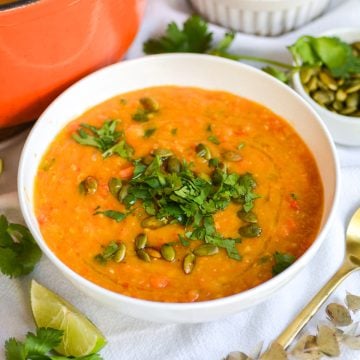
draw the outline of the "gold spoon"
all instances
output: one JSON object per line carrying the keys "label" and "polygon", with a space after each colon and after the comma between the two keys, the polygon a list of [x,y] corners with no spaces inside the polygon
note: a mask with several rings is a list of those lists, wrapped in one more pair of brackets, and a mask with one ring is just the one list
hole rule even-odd
{"label": "gold spoon", "polygon": [[360,268],[360,207],[354,213],[349,223],[346,233],[346,249],[344,259],[342,265],[334,275],[314,297],[279,336],[274,342],[279,344],[286,348],[289,346],[296,336],[305,325],[313,316],[330,295],[343,280],[354,271]]}

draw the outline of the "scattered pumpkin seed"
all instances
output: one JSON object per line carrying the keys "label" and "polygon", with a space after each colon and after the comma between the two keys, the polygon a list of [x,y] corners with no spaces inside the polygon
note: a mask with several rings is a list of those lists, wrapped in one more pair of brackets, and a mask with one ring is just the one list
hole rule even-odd
{"label": "scattered pumpkin seed", "polygon": [[125,244],[121,243],[118,246],[118,250],[114,253],[113,258],[114,261],[118,263],[123,261],[125,257],[126,253],[126,248]]}
{"label": "scattered pumpkin seed", "polygon": [[160,259],[162,257],[160,251],[154,248],[149,247],[145,249],[147,250],[146,251],[150,256],[151,257],[156,259]]}
{"label": "scattered pumpkin seed", "polygon": [[258,222],[256,214],[254,212],[250,211],[247,212],[243,210],[239,210],[237,213],[237,216],[242,220],[249,223],[256,223]]}
{"label": "scattered pumpkin seed", "polygon": [[149,112],[157,112],[159,109],[159,104],[155,99],[148,97],[144,97],[139,99],[140,104],[143,106],[144,110],[148,111]]}
{"label": "scattered pumpkin seed", "polygon": [[319,73],[319,77],[322,82],[323,83],[331,90],[336,91],[338,87],[336,80],[326,72],[324,71],[322,71]]}
{"label": "scattered pumpkin seed", "polygon": [[112,177],[109,181],[108,184],[109,189],[111,194],[117,199],[118,199],[119,193],[122,186],[122,181],[121,179]]}
{"label": "scattered pumpkin seed", "polygon": [[189,253],[184,257],[183,264],[183,269],[185,273],[186,274],[190,274],[193,270],[195,266],[196,258],[196,257],[193,253]]}
{"label": "scattered pumpkin seed", "polygon": [[346,296],[346,303],[348,307],[351,311],[356,312],[359,310],[360,310],[360,296],[358,296],[348,293]]}
{"label": "scattered pumpkin seed", "polygon": [[176,254],[175,250],[173,246],[169,244],[163,244],[160,249],[161,254],[163,258],[167,261],[171,262],[175,260]]}
{"label": "scattered pumpkin seed", "polygon": [[340,352],[339,345],[338,341],[336,337],[336,333],[335,329],[324,325],[320,325],[318,328],[317,343],[319,350],[326,355],[333,357],[339,356]]}
{"label": "scattered pumpkin seed", "polygon": [[222,156],[224,159],[224,160],[232,162],[237,162],[242,160],[242,156],[237,152],[233,151],[227,151],[223,153]]}
{"label": "scattered pumpkin seed", "polygon": [[92,176],[88,176],[87,178],[80,182],[79,187],[79,192],[84,195],[86,195],[95,194],[97,190],[98,185],[98,181],[93,177]]}
{"label": "scattered pumpkin seed", "polygon": [[172,156],[173,154],[174,153],[170,150],[166,149],[157,149],[154,151],[154,155],[159,156],[161,158],[167,158]]}
{"label": "scattered pumpkin seed", "polygon": [[139,250],[145,248],[147,243],[147,235],[143,233],[141,233],[137,235],[135,239],[135,248]]}
{"label": "scattered pumpkin seed", "polygon": [[172,157],[169,158],[167,162],[167,171],[171,173],[179,173],[181,170],[181,163],[177,158],[172,156]]}
{"label": "scattered pumpkin seed", "polygon": [[206,160],[210,160],[211,158],[211,153],[209,148],[205,145],[201,143],[197,145],[195,149],[198,156],[205,159]]}
{"label": "scattered pumpkin seed", "polygon": [[146,262],[151,262],[151,259],[149,254],[143,249],[137,249],[136,252],[137,255],[139,259],[140,259]]}
{"label": "scattered pumpkin seed", "polygon": [[349,310],[344,306],[336,303],[332,303],[328,305],[327,304],[326,310],[327,316],[328,314],[330,320],[332,321],[334,325],[339,326],[346,326],[351,324],[352,323],[352,319]]}
{"label": "scattered pumpkin seed", "polygon": [[269,349],[261,356],[261,360],[287,360],[288,358],[286,353],[284,349],[280,344],[276,343],[272,343]]}
{"label": "scattered pumpkin seed", "polygon": [[219,248],[216,246],[212,244],[203,244],[201,245],[200,245],[193,250],[193,253],[197,256],[209,256],[217,254],[219,252]]}
{"label": "scattered pumpkin seed", "polygon": [[152,216],[145,219],[141,222],[141,226],[144,228],[153,229],[157,229],[166,225],[167,224],[167,220],[165,219],[159,219],[154,216]]}
{"label": "scattered pumpkin seed", "polygon": [[243,226],[239,228],[239,234],[244,237],[248,238],[259,237],[262,231],[261,227],[254,223],[250,223],[250,224]]}

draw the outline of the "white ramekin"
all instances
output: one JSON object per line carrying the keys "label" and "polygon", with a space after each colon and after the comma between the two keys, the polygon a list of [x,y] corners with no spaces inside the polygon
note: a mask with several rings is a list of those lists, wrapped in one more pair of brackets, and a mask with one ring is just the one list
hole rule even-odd
{"label": "white ramekin", "polygon": [[210,21],[216,23],[233,30],[251,34],[266,36],[276,36],[300,27],[323,13],[329,5],[330,0],[190,0],[196,11]]}

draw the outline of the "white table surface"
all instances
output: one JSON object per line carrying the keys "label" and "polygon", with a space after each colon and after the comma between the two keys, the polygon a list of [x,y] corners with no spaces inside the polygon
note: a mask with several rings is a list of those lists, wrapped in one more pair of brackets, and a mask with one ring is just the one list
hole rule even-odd
{"label": "white table surface", "polygon": [[[32,318],[29,301],[29,282],[33,278],[54,290],[74,304],[91,318],[105,334],[109,343],[101,353],[106,360],[137,359],[156,360],[160,359],[183,360],[220,360],[233,350],[251,351],[259,342],[264,341],[266,345],[280,333],[286,325],[338,268],[342,260],[344,248],[344,236],[345,226],[353,210],[360,205],[360,147],[346,147],[337,145],[336,149],[340,160],[342,182],[339,207],[333,224],[318,254],[298,276],[269,299],[261,304],[243,312],[216,322],[200,324],[158,324],[137,320],[109,310],[76,289],[44,256],[34,272],[29,276],[19,279],[10,279],[0,274],[0,359],[6,359],[2,349],[6,338],[13,337],[23,339],[25,334],[35,328]],[[320,18],[296,31],[274,38],[267,38],[238,34],[231,51],[260,56],[286,61],[290,59],[285,47],[295,41],[302,34],[316,35],[324,31],[337,27],[360,26],[360,0],[339,1],[332,2],[332,9]],[[149,0],[143,24],[139,33],[127,55],[128,60],[143,55],[141,50],[143,41],[150,37],[161,33],[168,22],[174,20],[182,23],[193,11],[185,0]],[[0,144],[0,157],[5,160],[5,171],[0,177],[0,211],[6,201],[9,192],[16,191],[16,178],[18,161],[27,131],[9,142]],[[331,297],[330,301],[342,301],[347,291],[360,295],[360,273],[353,273]],[[325,321],[324,311],[322,309],[307,326],[306,331],[313,332],[317,323]],[[360,353],[343,349],[340,359],[353,360],[360,359]],[[217,39],[225,30],[217,26],[211,26]]]}

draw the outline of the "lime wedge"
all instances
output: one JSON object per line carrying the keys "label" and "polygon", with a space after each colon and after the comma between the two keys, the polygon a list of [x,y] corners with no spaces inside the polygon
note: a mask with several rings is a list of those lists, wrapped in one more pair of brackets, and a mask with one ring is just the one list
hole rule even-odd
{"label": "lime wedge", "polygon": [[33,280],[31,286],[31,306],[37,327],[48,327],[64,331],[62,342],[54,349],[61,355],[78,357],[87,355],[98,352],[107,342],[103,335],[92,322],[83,315],[78,309],[56,294]]}

